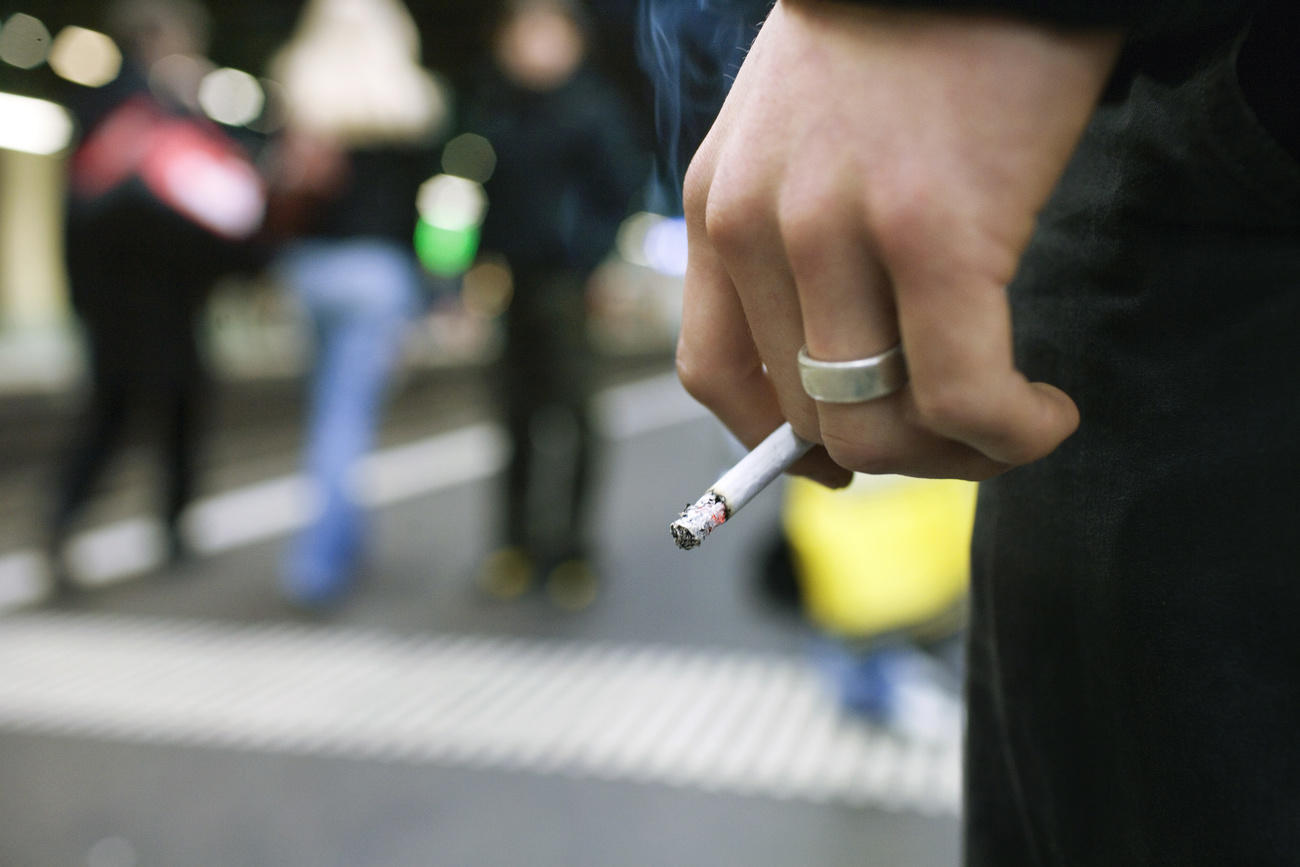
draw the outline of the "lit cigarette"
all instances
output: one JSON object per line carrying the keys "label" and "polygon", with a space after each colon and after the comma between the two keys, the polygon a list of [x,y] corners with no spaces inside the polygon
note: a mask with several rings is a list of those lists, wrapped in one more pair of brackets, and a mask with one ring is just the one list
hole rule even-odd
{"label": "lit cigarette", "polygon": [[756,495],[806,453],[813,445],[795,434],[788,422],[778,428],[713,484],[695,504],[688,507],[669,527],[677,547],[686,550],[698,547],[713,530],[727,521]]}

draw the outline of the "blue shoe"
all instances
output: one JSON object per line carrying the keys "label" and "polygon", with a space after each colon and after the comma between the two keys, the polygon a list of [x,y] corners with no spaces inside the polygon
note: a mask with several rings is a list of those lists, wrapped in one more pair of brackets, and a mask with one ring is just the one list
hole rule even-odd
{"label": "blue shoe", "polygon": [[310,527],[297,539],[285,560],[280,581],[282,593],[291,603],[305,607],[318,608],[336,605],[348,595],[355,583],[355,575],[360,557],[361,539],[359,526],[354,522],[322,520]]}
{"label": "blue shoe", "polygon": [[843,709],[908,739],[932,742],[959,742],[964,725],[964,712],[959,678],[945,665],[921,650],[904,644],[859,653],[839,642],[828,641],[819,647],[816,654],[818,665],[834,690]]}

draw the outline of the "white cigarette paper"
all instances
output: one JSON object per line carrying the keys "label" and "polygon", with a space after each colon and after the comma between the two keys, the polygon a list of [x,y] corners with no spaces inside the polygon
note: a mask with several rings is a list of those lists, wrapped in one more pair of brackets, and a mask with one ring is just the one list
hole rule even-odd
{"label": "white cigarette paper", "polygon": [[677,547],[687,550],[698,547],[711,532],[731,517],[777,477],[784,472],[810,449],[812,444],[796,435],[788,422],[777,429],[714,483],[696,503],[685,509],[669,527]]}

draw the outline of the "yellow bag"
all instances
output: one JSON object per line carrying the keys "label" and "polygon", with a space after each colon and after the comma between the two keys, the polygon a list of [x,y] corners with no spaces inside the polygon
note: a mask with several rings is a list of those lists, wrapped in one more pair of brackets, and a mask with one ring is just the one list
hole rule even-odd
{"label": "yellow bag", "polygon": [[858,475],[847,489],[835,492],[803,479],[792,479],[787,488],[783,522],[808,614],[816,625],[840,638],[859,639],[901,631],[923,631],[960,609],[966,594],[969,575],[969,545],[973,523],[977,485],[972,482]]}

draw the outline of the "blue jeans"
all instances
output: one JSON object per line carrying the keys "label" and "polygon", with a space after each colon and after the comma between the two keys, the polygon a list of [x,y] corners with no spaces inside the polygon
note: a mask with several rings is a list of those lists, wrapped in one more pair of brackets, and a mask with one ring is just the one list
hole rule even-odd
{"label": "blue jeans", "polygon": [[396,362],[403,332],[418,308],[419,274],[411,254],[397,243],[376,239],[299,241],[281,259],[282,273],[303,306],[315,340],[305,465],[316,494],[317,511],[313,520],[290,548],[283,577],[284,590],[291,599],[311,603],[329,602],[347,589],[363,543],[363,516],[356,489],[354,467],[371,447],[388,378]]}

